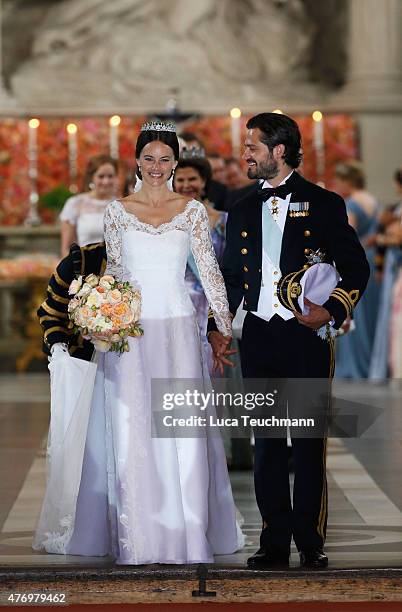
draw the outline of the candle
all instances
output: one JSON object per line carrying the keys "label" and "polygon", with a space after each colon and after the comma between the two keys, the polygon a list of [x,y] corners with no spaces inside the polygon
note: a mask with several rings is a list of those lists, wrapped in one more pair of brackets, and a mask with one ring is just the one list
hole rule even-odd
{"label": "candle", "polygon": [[234,157],[240,157],[240,138],[241,140],[240,126],[241,110],[236,107],[231,109],[230,113],[231,119],[231,133],[232,149],[232,153]]}
{"label": "candle", "polygon": [[110,131],[109,132],[110,152],[110,156],[114,159],[119,159],[119,126],[121,122],[120,116],[114,114],[109,120]]}
{"label": "candle", "polygon": [[317,179],[319,180],[323,178],[325,167],[325,156],[324,133],[323,115],[319,110],[312,112],[313,124],[313,141],[316,154],[316,163]]}
{"label": "candle", "polygon": [[72,193],[76,193],[78,189],[77,186],[77,158],[78,152],[77,137],[77,133],[78,129],[76,124],[73,123],[69,123],[66,128],[68,135],[68,144],[69,162],[70,184],[70,190]]}
{"label": "candle", "polygon": [[37,161],[37,131],[41,122],[36,118],[31,118],[28,123],[28,158],[29,162],[28,173],[30,180],[30,195],[29,202],[30,202],[28,214],[25,220],[25,224],[30,225],[38,225],[41,221],[37,209],[39,197],[37,190],[37,178],[38,174]]}

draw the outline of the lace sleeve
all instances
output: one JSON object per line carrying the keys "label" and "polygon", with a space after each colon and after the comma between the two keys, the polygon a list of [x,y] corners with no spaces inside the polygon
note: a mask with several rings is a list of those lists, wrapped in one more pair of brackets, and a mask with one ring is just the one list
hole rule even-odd
{"label": "lace sleeve", "polygon": [[192,225],[191,236],[191,249],[197,266],[204,291],[210,306],[214,314],[215,321],[218,328],[221,333],[226,336],[231,336],[232,332],[231,317],[228,304],[226,290],[223,278],[217,262],[210,234],[208,214],[204,206],[200,204],[195,215]]}
{"label": "lace sleeve", "polygon": [[116,202],[110,202],[106,208],[104,218],[104,232],[106,247],[107,259],[106,274],[110,274],[119,280],[123,278],[123,271],[121,251],[122,251],[122,228],[119,211],[116,205]]}

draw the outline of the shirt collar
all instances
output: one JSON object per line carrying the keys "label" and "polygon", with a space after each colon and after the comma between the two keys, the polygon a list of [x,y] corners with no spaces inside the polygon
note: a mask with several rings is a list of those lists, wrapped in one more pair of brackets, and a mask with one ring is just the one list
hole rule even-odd
{"label": "shirt collar", "polygon": [[[262,182],[261,187],[264,188],[273,188],[273,186],[268,182],[270,181],[266,180]],[[294,171],[293,169],[282,181],[279,185],[283,185],[289,178],[293,173]]]}

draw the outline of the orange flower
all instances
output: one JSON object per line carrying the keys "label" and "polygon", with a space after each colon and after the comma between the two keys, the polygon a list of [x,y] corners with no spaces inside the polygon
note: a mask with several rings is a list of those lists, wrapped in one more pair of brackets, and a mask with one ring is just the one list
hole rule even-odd
{"label": "orange flower", "polygon": [[126,315],[129,311],[129,309],[126,303],[118,303],[120,304],[116,304],[113,308],[113,313],[118,316],[122,316]]}
{"label": "orange flower", "polygon": [[95,288],[97,289],[96,290],[100,293],[105,293],[105,289],[103,287],[99,286]]}
{"label": "orange flower", "polygon": [[109,317],[111,316],[113,312],[113,308],[110,304],[106,303],[104,304],[102,304],[100,308],[102,316]]}

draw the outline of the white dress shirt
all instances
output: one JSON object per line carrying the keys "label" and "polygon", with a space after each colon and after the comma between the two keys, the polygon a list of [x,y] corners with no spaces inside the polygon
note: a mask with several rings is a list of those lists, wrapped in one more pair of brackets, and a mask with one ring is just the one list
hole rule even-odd
{"label": "white dress shirt", "polygon": [[[276,294],[277,285],[281,275],[280,269],[275,266],[262,247],[262,278],[261,287],[257,309],[252,313],[268,322],[275,313],[285,320],[288,320],[294,317],[291,311],[282,306]],[[291,195],[290,192],[285,199],[276,197],[279,214],[273,216],[283,234]],[[262,205],[262,215],[270,213],[273,197],[271,197]],[[264,188],[274,188],[268,181],[264,181],[261,187]],[[286,182],[293,172],[293,171],[279,184],[281,185]],[[262,245],[266,237],[262,234]],[[264,232],[264,224],[262,224],[262,232]]]}

